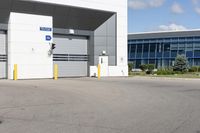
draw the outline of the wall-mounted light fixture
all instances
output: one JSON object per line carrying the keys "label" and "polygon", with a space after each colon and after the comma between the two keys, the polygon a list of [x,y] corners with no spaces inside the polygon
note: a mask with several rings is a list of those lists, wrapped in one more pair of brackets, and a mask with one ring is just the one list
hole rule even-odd
{"label": "wall-mounted light fixture", "polygon": [[75,30],[73,29],[69,29],[69,34],[73,34],[71,35],[75,34]]}
{"label": "wall-mounted light fixture", "polygon": [[102,55],[106,56],[104,55],[106,55],[106,51],[104,50],[102,51]]}

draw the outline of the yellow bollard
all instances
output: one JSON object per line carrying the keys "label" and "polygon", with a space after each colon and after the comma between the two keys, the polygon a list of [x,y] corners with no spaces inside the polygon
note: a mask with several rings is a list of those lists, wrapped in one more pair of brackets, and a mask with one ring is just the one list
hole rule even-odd
{"label": "yellow bollard", "polygon": [[99,63],[98,65],[98,78],[100,81],[101,73],[101,67]]}
{"label": "yellow bollard", "polygon": [[54,80],[58,80],[58,65],[56,63],[54,66]]}
{"label": "yellow bollard", "polygon": [[16,81],[18,77],[18,68],[17,64],[14,64],[14,80]]}

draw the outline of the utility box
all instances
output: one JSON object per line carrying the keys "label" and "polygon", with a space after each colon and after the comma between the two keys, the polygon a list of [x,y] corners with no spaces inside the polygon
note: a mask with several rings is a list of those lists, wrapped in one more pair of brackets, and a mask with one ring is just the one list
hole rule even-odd
{"label": "utility box", "polygon": [[99,63],[101,68],[100,75],[103,77],[110,75],[108,73],[109,69],[108,64],[108,56],[104,55],[100,56],[99,57]]}

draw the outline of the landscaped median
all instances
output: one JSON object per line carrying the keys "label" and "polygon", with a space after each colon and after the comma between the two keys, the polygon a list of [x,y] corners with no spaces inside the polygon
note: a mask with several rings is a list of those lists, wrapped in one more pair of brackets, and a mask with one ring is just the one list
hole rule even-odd
{"label": "landscaped median", "polygon": [[167,68],[155,69],[149,72],[149,70],[147,69],[143,69],[139,71],[131,71],[129,72],[129,76],[140,76],[155,77],[163,77],[178,78],[199,78],[200,80],[200,67],[196,66],[194,66],[186,70],[182,71],[177,71],[171,68]]}
{"label": "landscaped median", "polygon": [[140,65],[139,69],[133,69],[133,64],[130,63],[129,66],[129,75],[132,76],[140,76],[157,77],[162,77],[179,78],[200,78],[200,66],[189,66],[188,61],[185,55],[177,55],[177,56],[173,65],[165,68],[161,67],[157,69],[155,68],[155,64],[144,64]]}
{"label": "landscaped median", "polygon": [[175,78],[199,78],[200,80],[200,73],[193,73],[189,72],[182,74],[173,74],[169,75],[167,74],[163,75],[159,75],[155,73],[153,74],[147,74],[144,72],[130,72],[129,75],[131,77],[137,76],[146,77],[160,77]]}

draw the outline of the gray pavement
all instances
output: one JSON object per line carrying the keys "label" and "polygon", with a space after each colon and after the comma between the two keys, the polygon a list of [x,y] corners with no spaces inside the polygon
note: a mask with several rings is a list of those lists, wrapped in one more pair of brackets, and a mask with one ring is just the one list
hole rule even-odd
{"label": "gray pavement", "polygon": [[18,81],[0,80],[0,121],[3,121],[0,125],[0,133],[200,133],[200,80],[188,80],[162,79],[158,78],[154,79],[148,78],[138,78],[106,78],[99,81],[96,79],[87,78],[61,79],[57,81],[49,80],[22,80]]}

